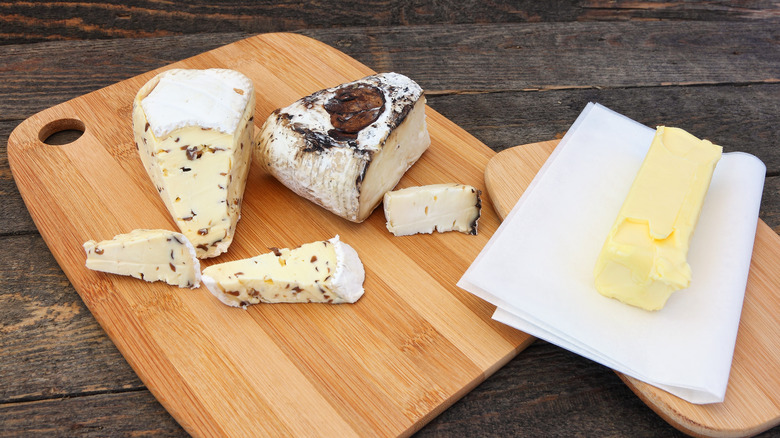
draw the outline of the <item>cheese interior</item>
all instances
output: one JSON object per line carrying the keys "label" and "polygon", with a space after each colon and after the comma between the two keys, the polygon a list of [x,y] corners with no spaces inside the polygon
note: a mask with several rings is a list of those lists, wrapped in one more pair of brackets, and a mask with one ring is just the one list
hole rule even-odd
{"label": "cheese interior", "polygon": [[166,230],[152,230],[138,229],[126,234],[117,235],[112,239],[99,242],[91,240],[83,244],[87,256],[86,267],[92,270],[130,276],[148,281],[164,281],[169,284],[181,287],[198,287],[200,283],[200,266],[193,247],[182,234]]}
{"label": "cheese interior", "polygon": [[425,97],[420,97],[401,124],[392,131],[381,148],[369,163],[362,182],[359,198],[358,222],[365,220],[377,206],[386,192],[393,189],[403,175],[420,157],[430,145],[430,139],[425,120]]}
{"label": "cheese interior", "polygon": [[690,241],[695,229],[714,169],[722,153],[722,148],[706,140],[700,140],[681,129],[659,126],[646,157],[601,251],[595,268],[596,288],[603,295],[649,310],[660,310],[674,291],[688,287],[692,274],[687,259]]}
{"label": "cheese interior", "polygon": [[252,258],[234,261],[210,266],[203,271],[203,282],[218,299],[228,305],[245,307],[250,304],[265,303],[353,303],[362,296],[365,272],[357,254],[353,248],[342,242],[336,237],[330,240],[308,243],[294,249],[278,249]]}
{"label": "cheese interior", "polygon": [[435,230],[439,232],[458,231],[470,234],[477,234],[477,221],[480,216],[481,204],[478,190],[472,186],[460,184],[450,183],[411,187],[388,192],[384,196],[383,202],[387,229],[396,236],[410,235],[420,233],[431,233]]}

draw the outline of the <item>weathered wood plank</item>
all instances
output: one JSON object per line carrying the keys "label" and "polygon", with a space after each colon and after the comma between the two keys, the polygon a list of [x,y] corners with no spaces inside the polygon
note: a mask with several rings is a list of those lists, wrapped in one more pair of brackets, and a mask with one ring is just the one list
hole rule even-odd
{"label": "weathered wood plank", "polygon": [[522,436],[587,436],[589,430],[598,430],[600,436],[683,436],[644,405],[609,369],[543,341],[538,341],[485,382],[431,422],[418,433],[418,437],[455,436],[492,436],[499,437]]}
{"label": "weathered wood plank", "polygon": [[94,394],[87,396],[55,398],[22,403],[4,404],[0,403],[0,436],[6,437],[23,436],[64,436],[75,437],[144,436],[167,437],[184,437],[188,436],[146,389],[127,392]]}
{"label": "weathered wood plank", "polygon": [[13,129],[18,125],[19,121],[0,121],[0,196],[3,200],[0,203],[0,235],[32,233],[37,231],[34,223],[23,201],[12,176],[8,161],[7,152],[7,144],[9,136]]}
{"label": "weathered wood plank", "polygon": [[347,33],[339,29],[306,30],[302,32],[338,48],[378,71],[396,71],[415,74],[415,78],[431,94],[466,92],[484,92],[589,88],[637,87],[707,84],[742,84],[780,81],[780,68],[775,55],[780,34],[780,26],[773,22],[757,22],[747,26],[741,23],[715,22],[689,22],[684,25],[676,22],[578,22],[574,23],[532,23],[497,25],[428,26],[361,30]]}
{"label": "weathered wood plank", "polygon": [[3,237],[1,241],[5,252],[14,256],[4,258],[0,267],[0,309],[0,358],[0,404],[9,402],[63,397],[96,392],[110,392],[144,387],[140,381],[95,320],[67,279],[39,235],[32,235]]}
{"label": "weathered wood plank", "polygon": [[5,97],[0,105],[0,117],[4,120],[21,120],[41,110],[157,68],[245,38],[250,35],[238,33],[217,34],[162,38],[143,38],[128,40],[107,40],[52,42],[15,46],[0,46],[0,94]]}
{"label": "weathered wood plank", "polygon": [[653,127],[662,124],[680,127],[698,136],[707,138],[723,146],[726,152],[739,151],[752,153],[765,162],[769,175],[780,175],[780,149],[777,136],[778,131],[777,122],[780,115],[780,83],[745,86],[727,86],[670,87],[662,90],[652,87],[547,91],[534,93],[516,92],[481,94],[464,94],[428,97],[429,105],[449,118],[496,151],[513,146],[560,138],[570,126],[588,102],[598,102],[645,125]]}
{"label": "weathered wood plank", "polygon": [[760,211],[759,215],[776,233],[780,234],[780,204],[780,176],[774,176],[766,178],[765,182]]}
{"label": "weathered wood plank", "polygon": [[187,2],[162,2],[146,0],[120,2],[0,2],[0,44],[14,44],[69,39],[139,38],[172,35],[220,32],[231,30],[252,33],[295,30],[305,28],[327,28],[477,23],[555,22],[622,20],[674,20],[751,21],[776,18],[780,11],[777,3],[770,0],[736,1],[642,2],[591,0],[573,0],[552,2],[495,0],[488,4],[475,0],[441,2],[400,0],[382,2],[344,1],[336,8],[327,1],[310,1],[303,4],[297,1],[213,2],[202,0]]}
{"label": "weathered wood plank", "polygon": [[[307,30],[302,33],[331,45],[378,71],[397,71],[413,77],[432,95],[462,93],[624,87],[662,87],[698,84],[738,84],[775,83],[780,81],[780,65],[775,58],[780,26],[764,21],[746,27],[740,23],[689,23],[684,26],[668,22],[629,22],[625,23],[535,23],[500,25],[426,26],[396,28],[359,28]],[[7,96],[0,104],[0,113],[4,119],[21,119],[47,107],[161,66],[243,38],[249,34],[232,33],[163,38],[44,43],[33,45],[0,47],[0,94]]]}

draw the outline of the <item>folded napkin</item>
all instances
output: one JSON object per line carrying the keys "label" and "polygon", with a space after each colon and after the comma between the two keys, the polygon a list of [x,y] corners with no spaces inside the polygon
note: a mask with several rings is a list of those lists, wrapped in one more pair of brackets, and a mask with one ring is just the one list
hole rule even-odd
{"label": "folded napkin", "polygon": [[661,311],[646,311],[600,295],[595,289],[593,270],[601,248],[653,138],[655,131],[597,104],[588,104],[497,231],[458,283],[460,287],[499,307],[492,318],[669,392],[694,404],[721,402],[725,394],[747,280],[766,166],[752,154],[724,153],[716,168],[687,257],[693,273],[690,287],[674,293]]}

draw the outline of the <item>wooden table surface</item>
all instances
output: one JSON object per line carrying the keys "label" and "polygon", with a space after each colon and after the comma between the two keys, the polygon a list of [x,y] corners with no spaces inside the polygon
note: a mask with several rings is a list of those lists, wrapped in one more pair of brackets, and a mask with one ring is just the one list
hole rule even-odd
{"label": "wooden table surface", "polygon": [[[775,0],[670,2],[581,0],[548,2],[524,1],[346,1],[337,5],[316,1],[209,2],[201,0],[186,3],[133,0],[122,2],[0,2],[0,280],[0,436],[107,436],[128,435],[181,436],[186,434],[149,393],[90,314],[42,241],[21,199],[8,166],[6,147],[9,134],[21,121],[46,108],[144,72],[261,32],[296,31],[333,46],[378,71],[396,71],[414,78],[426,91],[430,105],[497,151],[513,146],[561,137],[588,101],[596,101],[647,125],[676,125],[724,146],[725,151],[746,151],[759,157],[768,166],[760,217],[780,233],[780,2]],[[539,340],[418,432],[417,436],[670,436],[681,435],[640,401],[609,369]],[[777,426],[761,436],[780,436]]]}

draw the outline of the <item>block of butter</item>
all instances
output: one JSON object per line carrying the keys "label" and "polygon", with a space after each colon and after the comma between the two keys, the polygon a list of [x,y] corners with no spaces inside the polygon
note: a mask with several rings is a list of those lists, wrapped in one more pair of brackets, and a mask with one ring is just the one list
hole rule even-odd
{"label": "block of butter", "polygon": [[721,156],[722,148],[706,140],[701,140],[681,129],[659,126],[647,154],[601,251],[595,267],[595,287],[601,294],[647,310],[660,310],[674,291],[688,287],[692,275],[687,259],[689,246],[715,167]]}

